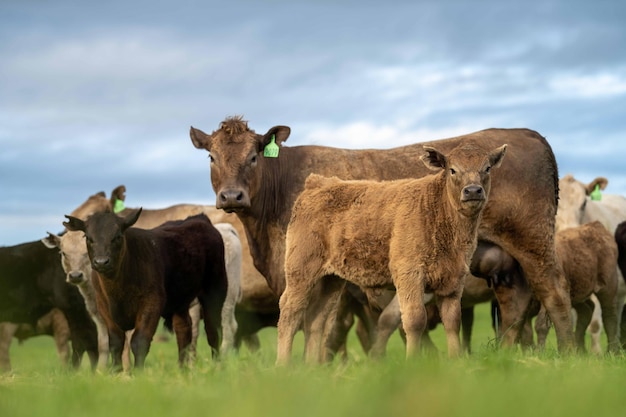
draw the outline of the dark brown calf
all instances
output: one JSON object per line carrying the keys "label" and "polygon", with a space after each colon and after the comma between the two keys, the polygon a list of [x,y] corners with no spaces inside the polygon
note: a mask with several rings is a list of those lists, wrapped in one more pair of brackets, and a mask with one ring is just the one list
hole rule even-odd
{"label": "dark brown calf", "polygon": [[131,228],[141,213],[141,208],[122,218],[109,212],[95,214],[85,221],[66,215],[69,220],[64,224],[69,230],[85,232],[87,248],[93,271],[93,281],[99,308],[102,312],[108,327],[114,369],[120,369],[125,330],[135,329],[131,342],[136,368],[142,368],[160,317],[164,317],[166,326],[175,331],[178,343],[179,365],[186,364],[187,350],[192,338],[191,321],[188,310],[192,300],[197,297],[201,303],[208,342],[212,349],[214,357],[218,353],[221,313],[227,290],[227,277],[224,262],[224,246],[221,236],[205,215],[194,216],[182,221],[169,222],[150,230]]}

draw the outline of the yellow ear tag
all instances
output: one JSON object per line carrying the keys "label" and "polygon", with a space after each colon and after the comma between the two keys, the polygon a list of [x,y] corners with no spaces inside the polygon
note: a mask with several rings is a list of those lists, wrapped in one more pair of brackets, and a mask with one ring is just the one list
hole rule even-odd
{"label": "yellow ear tag", "polygon": [[271,141],[265,146],[264,151],[263,153],[264,157],[273,158],[277,158],[279,153],[279,147],[275,142],[275,135],[272,135]]}
{"label": "yellow ear tag", "polygon": [[600,201],[602,198],[602,194],[600,188],[598,184],[597,183],[594,189],[590,194],[590,196],[591,200],[596,201]]}

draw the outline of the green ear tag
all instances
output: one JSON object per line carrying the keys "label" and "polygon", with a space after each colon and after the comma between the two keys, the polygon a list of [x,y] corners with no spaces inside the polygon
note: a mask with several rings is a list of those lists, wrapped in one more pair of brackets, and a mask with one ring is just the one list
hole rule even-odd
{"label": "green ear tag", "polygon": [[271,141],[265,146],[263,155],[266,157],[273,158],[277,158],[279,153],[279,147],[275,142],[275,135],[272,135]]}
{"label": "green ear tag", "polygon": [[598,184],[596,184],[595,188],[590,194],[590,196],[591,200],[596,201],[600,201],[602,198],[602,194],[600,188]]}
{"label": "green ear tag", "polygon": [[113,209],[114,213],[116,213],[116,214],[124,210],[125,208],[124,201],[119,199],[116,199]]}

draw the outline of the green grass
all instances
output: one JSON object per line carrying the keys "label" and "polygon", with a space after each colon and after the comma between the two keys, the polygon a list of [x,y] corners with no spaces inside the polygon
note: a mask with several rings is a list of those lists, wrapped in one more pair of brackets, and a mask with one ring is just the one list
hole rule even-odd
{"label": "green grass", "polygon": [[[348,361],[309,367],[301,362],[302,336],[297,337],[293,364],[284,368],[274,368],[276,349],[276,329],[266,329],[261,332],[262,350],[254,354],[243,348],[239,356],[225,358],[217,364],[211,360],[204,340],[199,344],[199,360],[192,370],[179,370],[176,364],[175,342],[153,343],[144,371],[132,374],[93,374],[85,364],[77,371],[63,370],[57,360],[52,339],[48,337],[31,338],[22,345],[14,344],[10,350],[14,372],[0,377],[0,417],[41,416],[57,417],[189,416],[194,415],[221,416],[323,417],[338,416],[547,416],[617,416],[625,414],[626,358],[621,356],[561,356],[556,352],[553,331],[545,352],[500,351],[494,348],[486,304],[478,308],[473,342],[474,354],[451,361],[444,353],[405,361],[402,341],[396,334],[391,339],[387,357],[380,361],[368,360],[352,334],[349,343]],[[439,327],[433,334],[435,344],[445,351],[445,336]]]}

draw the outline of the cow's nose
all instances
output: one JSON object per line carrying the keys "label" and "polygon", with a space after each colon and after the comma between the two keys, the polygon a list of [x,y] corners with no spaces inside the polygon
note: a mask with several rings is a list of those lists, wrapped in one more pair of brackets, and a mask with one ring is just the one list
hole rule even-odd
{"label": "cow's nose", "polygon": [[239,190],[228,190],[220,192],[220,199],[222,203],[232,203],[234,202],[241,203],[243,199],[243,192]]}
{"label": "cow's nose", "polygon": [[70,271],[68,274],[68,282],[72,283],[73,284],[79,284],[79,283],[83,282],[84,278],[83,272],[79,271]]}
{"label": "cow's nose", "polygon": [[481,200],[485,198],[484,193],[483,187],[479,185],[468,185],[470,186],[466,186],[463,190],[463,200]]}
{"label": "cow's nose", "polygon": [[97,257],[93,259],[93,266],[96,268],[106,267],[109,263],[110,262],[109,257]]}

